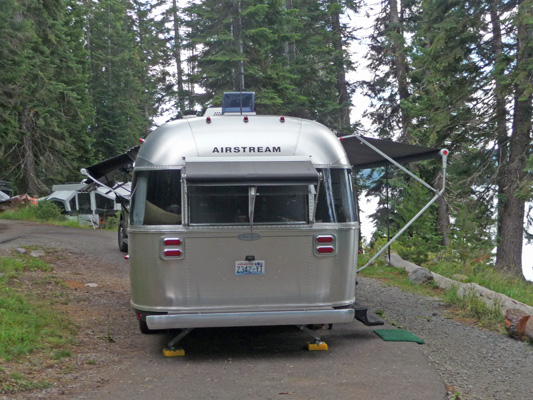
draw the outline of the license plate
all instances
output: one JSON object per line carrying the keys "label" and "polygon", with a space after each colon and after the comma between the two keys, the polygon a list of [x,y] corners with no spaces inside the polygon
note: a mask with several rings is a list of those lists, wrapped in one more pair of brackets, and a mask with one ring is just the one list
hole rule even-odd
{"label": "license plate", "polygon": [[265,260],[255,260],[253,261],[235,261],[235,275],[239,276],[244,275],[265,275]]}

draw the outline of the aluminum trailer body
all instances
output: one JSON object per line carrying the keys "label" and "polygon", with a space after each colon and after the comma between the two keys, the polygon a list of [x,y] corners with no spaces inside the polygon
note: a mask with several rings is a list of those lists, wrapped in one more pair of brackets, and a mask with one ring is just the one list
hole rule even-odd
{"label": "aluminum trailer body", "polygon": [[296,118],[239,114],[185,119],[163,125],[148,136],[140,148],[135,163],[128,236],[132,307],[136,310],[143,331],[160,329],[266,325],[296,325],[346,323],[353,321],[359,232],[352,185],[352,166],[340,141],[332,131],[317,122]]}

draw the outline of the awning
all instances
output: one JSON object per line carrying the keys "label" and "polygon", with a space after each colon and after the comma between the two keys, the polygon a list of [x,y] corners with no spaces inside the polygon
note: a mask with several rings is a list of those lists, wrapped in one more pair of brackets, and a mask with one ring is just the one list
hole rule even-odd
{"label": "awning", "polygon": [[[123,154],[107,159],[101,162],[85,168],[89,175],[94,178],[107,185],[112,184],[114,178],[112,176],[114,171],[126,168],[132,165],[136,158],[140,146],[136,146],[131,148]],[[107,175],[111,175],[108,178]]]}
{"label": "awning", "polygon": [[318,181],[318,173],[309,159],[301,160],[290,160],[264,161],[260,160],[248,161],[237,160],[213,161],[203,161],[186,159],[185,168],[186,178],[187,182],[195,184],[212,185],[225,185],[229,184],[240,185],[252,185],[277,184],[281,185],[296,184],[316,184]]}
{"label": "awning", "polygon": [[[361,137],[366,141],[399,163],[402,164],[415,161],[420,161],[440,157],[440,149],[396,142],[390,140],[386,140],[366,137]],[[340,138],[352,166],[357,169],[374,168],[389,165],[391,162],[365,144],[360,141],[358,137],[354,135]]]}

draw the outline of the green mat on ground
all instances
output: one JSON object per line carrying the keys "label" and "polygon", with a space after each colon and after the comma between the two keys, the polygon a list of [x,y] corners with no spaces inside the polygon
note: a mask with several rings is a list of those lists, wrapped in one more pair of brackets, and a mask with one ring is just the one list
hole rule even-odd
{"label": "green mat on ground", "polygon": [[377,329],[373,331],[384,340],[387,341],[415,342],[420,344],[424,344],[425,342],[412,333],[401,329]]}

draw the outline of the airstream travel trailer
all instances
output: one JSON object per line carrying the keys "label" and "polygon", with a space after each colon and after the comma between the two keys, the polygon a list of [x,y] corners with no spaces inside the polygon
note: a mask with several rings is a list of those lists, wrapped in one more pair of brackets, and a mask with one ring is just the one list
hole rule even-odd
{"label": "airstream travel trailer", "polygon": [[[129,214],[128,242],[131,285],[131,303],[144,333],[162,329],[182,329],[181,333],[168,346],[172,348],[193,328],[278,325],[296,325],[317,339],[310,348],[323,349],[321,340],[306,325],[348,323],[356,317],[370,325],[365,309],[356,305],[355,298],[359,228],[352,184],[352,168],[355,163],[345,151],[345,146],[359,148],[363,165],[373,165],[391,159],[385,148],[380,149],[357,135],[357,144],[350,137],[342,141],[330,130],[317,122],[298,118],[256,115],[237,92],[236,104],[232,94],[224,95],[233,105],[223,104],[222,114],[179,120],[161,126],[146,138],[136,154]],[[419,158],[434,156],[439,150],[398,145],[390,153],[400,159],[404,156],[413,157],[412,149],[426,151]],[[361,151],[361,142],[379,155],[368,158],[365,150]],[[89,167],[83,172],[90,176],[97,168]]]}

